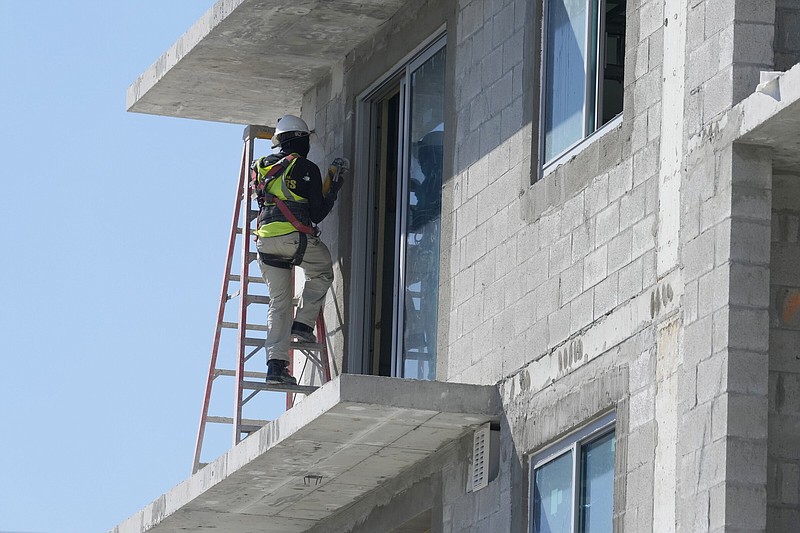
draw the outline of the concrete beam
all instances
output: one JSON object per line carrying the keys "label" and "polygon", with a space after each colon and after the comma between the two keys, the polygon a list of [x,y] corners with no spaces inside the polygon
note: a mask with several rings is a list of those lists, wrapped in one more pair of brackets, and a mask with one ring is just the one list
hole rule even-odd
{"label": "concrete beam", "polygon": [[131,85],[127,92],[127,109],[134,112],[242,124],[272,124],[278,116],[288,113],[299,114],[303,94],[327,74],[335,63],[342,61],[348,52],[375,33],[406,1],[399,0],[219,0],[166,52]]}
{"label": "concrete beam", "polygon": [[738,142],[772,147],[773,151],[773,167],[778,170],[788,170],[800,173],[800,98],[800,64],[796,64],[793,68],[783,73],[770,83],[766,84],[743,101],[734,109],[740,113],[740,124]]}
{"label": "concrete beam", "polygon": [[303,401],[115,528],[112,533],[199,531],[215,528],[232,533],[242,533],[255,531],[288,533],[304,531],[380,486],[383,481],[392,478],[480,424],[499,421],[502,408],[497,387],[344,374],[322,387]]}

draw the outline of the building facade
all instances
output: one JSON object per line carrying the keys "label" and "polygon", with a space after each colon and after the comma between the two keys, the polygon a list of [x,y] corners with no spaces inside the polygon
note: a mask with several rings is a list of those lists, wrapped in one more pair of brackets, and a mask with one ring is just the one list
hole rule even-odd
{"label": "building facade", "polygon": [[[236,73],[256,87],[289,78],[307,80],[286,97],[224,92],[233,112],[163,74],[180,68],[180,56],[149,82],[138,81],[128,98],[133,111],[267,125],[285,112],[299,113],[313,130],[311,159],[322,165],[342,154],[352,161],[352,171],[337,207],[321,226],[334,258],[336,280],[325,309],[337,368],[347,373],[494,387],[502,407],[488,428],[487,478],[475,485],[477,457],[473,427],[310,523],[283,531],[341,532],[794,531],[800,521],[800,64],[800,0],[476,0],[244,2],[221,1],[199,25],[194,49],[200,56],[227,41],[228,65],[240,41],[215,27],[251,35],[253,14],[290,17],[291,24],[259,38],[273,44],[253,52]],[[170,511],[137,521],[139,530],[160,530]],[[278,52],[304,59],[276,69]],[[214,70],[194,72],[213,90]],[[188,93],[177,103],[174,90],[185,87]]]}

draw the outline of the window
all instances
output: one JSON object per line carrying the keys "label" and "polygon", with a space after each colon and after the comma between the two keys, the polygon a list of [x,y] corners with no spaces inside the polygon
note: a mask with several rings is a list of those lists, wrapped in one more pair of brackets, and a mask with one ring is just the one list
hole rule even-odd
{"label": "window", "polygon": [[543,163],[547,163],[568,150],[622,112],[626,14],[626,0],[545,0],[543,58],[544,70],[542,88],[542,143]]}
{"label": "window", "polygon": [[612,529],[614,490],[614,468],[615,444],[614,417],[613,413],[598,420],[531,458],[531,533],[610,533]]}
{"label": "window", "polygon": [[368,190],[363,204],[366,214],[358,213],[366,222],[364,279],[357,282],[363,283],[364,335],[356,343],[364,357],[353,370],[365,373],[419,379],[435,379],[438,310],[441,202],[443,162],[445,79],[445,37],[434,40],[408,62],[402,65],[375,89],[365,96],[362,108],[368,121]]}

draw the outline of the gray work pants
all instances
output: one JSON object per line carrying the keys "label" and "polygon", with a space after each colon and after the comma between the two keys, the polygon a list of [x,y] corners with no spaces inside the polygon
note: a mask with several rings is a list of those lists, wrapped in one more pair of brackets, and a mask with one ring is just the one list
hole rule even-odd
{"label": "gray work pants", "polygon": [[[258,260],[262,275],[268,286],[270,301],[268,312],[268,332],[265,344],[268,359],[290,360],[288,354],[292,320],[292,306],[293,290],[291,278],[291,270],[269,266]],[[326,294],[333,281],[332,261],[328,248],[318,237],[308,236],[308,243],[301,265],[305,274],[305,282],[294,320],[314,328],[319,311],[324,302]],[[257,248],[261,253],[283,257],[289,260],[294,256],[299,244],[299,233],[295,232],[288,235],[257,239]]]}

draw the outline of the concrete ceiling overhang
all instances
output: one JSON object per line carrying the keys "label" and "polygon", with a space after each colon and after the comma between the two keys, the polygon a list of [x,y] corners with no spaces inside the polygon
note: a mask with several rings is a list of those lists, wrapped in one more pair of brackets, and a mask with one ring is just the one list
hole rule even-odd
{"label": "concrete ceiling overhang", "polygon": [[734,108],[740,113],[738,142],[771,147],[773,154],[773,167],[776,172],[786,171],[800,174],[800,64],[796,64],[793,68],[785,72],[769,83],[761,87]]}
{"label": "concrete ceiling overhang", "polygon": [[390,479],[482,423],[499,421],[502,407],[497,387],[344,374],[321,388],[294,407],[115,528],[112,533],[127,533],[219,530],[229,533],[248,533],[253,531],[289,533],[305,531],[320,521],[354,502]]}
{"label": "concrete ceiling overhang", "polygon": [[242,124],[274,123],[276,118],[287,113],[299,114],[303,94],[330,72],[332,66],[343,59],[348,52],[375,33],[407,0],[220,0],[129,87],[127,93],[127,109],[133,112]]}

